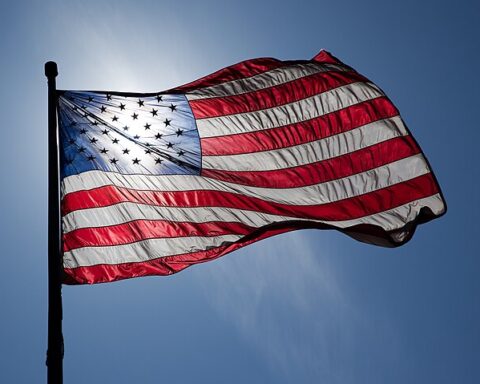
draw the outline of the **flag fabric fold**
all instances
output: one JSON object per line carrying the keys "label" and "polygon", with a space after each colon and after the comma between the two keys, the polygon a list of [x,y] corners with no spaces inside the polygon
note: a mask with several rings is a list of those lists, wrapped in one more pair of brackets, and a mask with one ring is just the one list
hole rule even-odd
{"label": "flag fabric fold", "polygon": [[58,113],[60,144],[63,265],[67,284],[99,283],[146,275],[169,275],[194,264],[211,260],[251,243],[280,233],[303,228],[336,229],[361,241],[384,246],[398,246],[410,240],[417,225],[442,215],[446,208],[439,186],[421,150],[402,120],[396,107],[376,85],[325,51],[321,51],[313,60],[284,61],[268,58],[249,60],[223,69],[196,81],[168,91],[151,94],[89,91],[58,91]]}

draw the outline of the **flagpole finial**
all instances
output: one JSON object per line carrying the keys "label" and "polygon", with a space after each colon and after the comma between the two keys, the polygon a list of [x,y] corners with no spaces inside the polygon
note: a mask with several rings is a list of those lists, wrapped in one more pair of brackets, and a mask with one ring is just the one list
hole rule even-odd
{"label": "flagpole finial", "polygon": [[47,78],[54,77],[56,77],[58,74],[58,70],[57,65],[56,63],[52,61],[49,61],[45,63],[45,74]]}

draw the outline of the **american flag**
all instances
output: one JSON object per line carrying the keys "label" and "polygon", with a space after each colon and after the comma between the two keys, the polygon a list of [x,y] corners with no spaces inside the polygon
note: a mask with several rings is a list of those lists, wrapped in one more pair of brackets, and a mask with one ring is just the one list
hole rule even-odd
{"label": "american flag", "polygon": [[61,163],[61,195],[63,262],[66,283],[75,284],[104,282],[146,275],[169,275],[197,263],[211,260],[266,237],[301,228],[334,228],[365,242],[389,246],[401,245],[410,239],[417,225],[443,214],[446,208],[439,187],[421,150],[405,126],[396,108],[378,87],[324,50],[310,61],[282,61],[266,58],[245,61],[173,90],[152,94],[81,91],[58,91],[58,105]]}

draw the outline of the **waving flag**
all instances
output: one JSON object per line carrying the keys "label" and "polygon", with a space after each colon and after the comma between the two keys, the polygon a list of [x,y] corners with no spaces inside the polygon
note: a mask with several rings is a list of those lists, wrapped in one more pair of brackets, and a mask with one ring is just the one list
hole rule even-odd
{"label": "waving flag", "polygon": [[300,228],[334,228],[360,240],[378,245],[397,246],[409,241],[417,225],[445,213],[445,205],[438,185],[423,154],[405,126],[396,108],[380,89],[367,79],[323,50],[312,61],[281,61],[267,58],[244,61],[174,90],[152,94],[108,92],[59,91],[58,112],[60,130],[63,256],[66,283],[98,283],[139,276],[173,274],[193,264],[210,260],[269,236]]}

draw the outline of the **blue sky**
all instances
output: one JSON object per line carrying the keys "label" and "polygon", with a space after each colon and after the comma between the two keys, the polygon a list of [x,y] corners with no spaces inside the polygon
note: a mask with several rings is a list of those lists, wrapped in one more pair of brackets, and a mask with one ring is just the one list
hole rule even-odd
{"label": "blue sky", "polygon": [[368,246],[331,231],[301,231],[266,240],[209,263],[196,266],[171,277],[149,277],[108,284],[64,288],[65,383],[243,383],[480,383],[480,261],[476,250],[479,230],[478,127],[480,45],[480,3],[473,1],[283,1],[179,1],[42,1],[1,2],[0,7],[0,39],[2,136],[0,158],[2,166],[0,255],[3,272],[0,282],[0,383],[33,383],[46,381],[45,358],[47,319],[47,124],[47,89],[42,64],[53,59],[59,64],[59,89],[95,89],[155,92],[182,84],[247,58],[270,56],[282,59],[308,59],[323,47],[377,83],[393,100],[430,160],[450,208],[446,216],[419,228],[411,243],[395,250]]}

